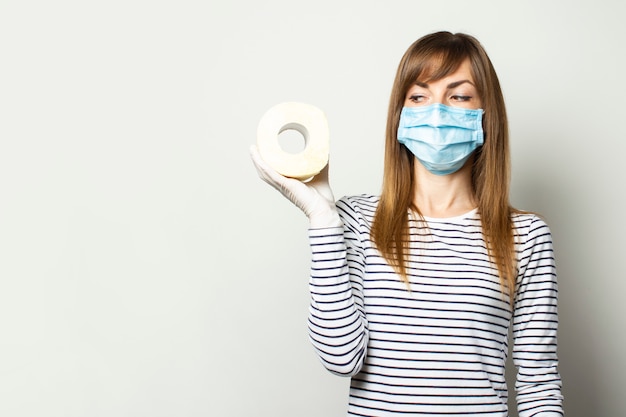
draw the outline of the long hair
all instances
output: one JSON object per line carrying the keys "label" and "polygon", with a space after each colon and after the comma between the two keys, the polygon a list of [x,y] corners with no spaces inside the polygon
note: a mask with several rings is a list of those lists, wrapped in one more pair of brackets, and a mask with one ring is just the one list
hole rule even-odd
{"label": "long hair", "polygon": [[465,60],[469,59],[471,71],[484,112],[483,117],[484,145],[475,151],[471,180],[481,220],[483,235],[489,256],[497,268],[503,293],[508,294],[513,300],[516,277],[516,263],[512,220],[511,214],[518,211],[509,206],[510,163],[508,137],[508,125],[504,100],[498,79],[492,64],[482,45],[472,36],[460,33],[437,32],[425,36],[414,42],[404,54],[399,64],[391,93],[387,120],[383,183],[380,200],[375,214],[371,235],[375,246],[400,275],[403,281],[409,283],[406,266],[409,250],[409,209],[415,210],[423,222],[423,217],[412,201],[415,194],[414,169],[415,158],[406,147],[398,142],[397,133],[400,116],[408,89],[418,80],[426,82],[435,81],[455,72]]}

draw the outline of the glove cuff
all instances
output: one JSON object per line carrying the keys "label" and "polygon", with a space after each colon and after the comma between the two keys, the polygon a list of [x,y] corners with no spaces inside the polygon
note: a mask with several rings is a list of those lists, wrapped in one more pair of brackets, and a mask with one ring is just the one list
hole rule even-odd
{"label": "glove cuff", "polygon": [[335,207],[333,207],[321,213],[313,213],[309,216],[310,228],[315,229],[322,228],[343,227],[343,223]]}

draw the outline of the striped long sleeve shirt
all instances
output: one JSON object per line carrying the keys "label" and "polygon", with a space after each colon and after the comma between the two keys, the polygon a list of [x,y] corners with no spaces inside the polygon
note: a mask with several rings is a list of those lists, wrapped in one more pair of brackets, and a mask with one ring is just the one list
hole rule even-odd
{"label": "striped long sleeve shirt", "polygon": [[501,289],[497,270],[488,257],[477,210],[458,217],[442,219],[426,218],[426,225],[410,214],[411,248],[407,268],[409,284],[404,283],[374,247],[370,239],[370,229],[379,197],[362,195],[340,199],[336,204],[345,227],[309,229],[312,258],[310,285],[311,301],[309,319],[310,339],[323,365],[332,373],[351,378],[348,415],[373,417],[394,415],[459,417],[464,416],[507,417],[507,395],[505,376],[509,330],[512,324],[513,343],[512,356],[517,369],[516,396],[520,417],[563,417],[560,375],[557,370],[557,283],[550,230],[543,220],[533,214],[515,214],[514,219],[518,275],[513,309]]}

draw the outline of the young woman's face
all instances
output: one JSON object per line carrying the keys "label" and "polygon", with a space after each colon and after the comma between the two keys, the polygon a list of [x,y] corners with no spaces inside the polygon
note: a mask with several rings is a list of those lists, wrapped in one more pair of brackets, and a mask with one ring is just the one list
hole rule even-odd
{"label": "young woman's face", "polygon": [[404,107],[410,107],[425,106],[437,103],[453,107],[458,107],[470,109],[477,109],[481,108],[481,102],[470,71],[470,63],[467,58],[455,72],[441,79],[427,83],[418,81],[409,88],[405,98]]}

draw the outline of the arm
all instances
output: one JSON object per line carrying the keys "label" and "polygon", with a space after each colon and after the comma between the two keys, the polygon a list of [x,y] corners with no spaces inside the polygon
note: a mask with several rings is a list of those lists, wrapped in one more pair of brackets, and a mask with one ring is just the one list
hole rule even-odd
{"label": "arm", "polygon": [[364,262],[361,247],[358,243],[358,224],[354,211],[347,202],[340,200],[338,204],[341,212],[341,218],[328,182],[328,166],[310,181],[306,183],[280,175],[263,161],[254,145],[250,150],[251,156],[260,178],[276,189],[307,215],[310,223],[310,239],[312,251],[312,264],[310,285],[311,303],[309,322],[310,336],[314,346],[322,362],[332,373],[348,376],[356,374],[363,363],[368,337],[363,304],[361,280]]}
{"label": "arm", "polygon": [[330,372],[342,376],[353,376],[361,369],[366,353],[366,348],[368,341],[368,331],[363,302],[362,282],[364,258],[355,212],[344,199],[337,201],[338,210],[345,227],[310,229],[309,234],[312,252],[312,260],[310,284],[311,303],[309,317],[309,333],[311,341],[322,363]]}
{"label": "arm", "polygon": [[556,272],[551,234],[547,225],[540,219],[534,218],[530,225],[520,259],[520,267],[513,320],[513,360],[518,370],[516,384],[518,411],[520,417],[563,417],[561,386],[561,379],[557,369],[558,362],[557,353],[557,328],[558,324],[557,307],[557,289]]}

